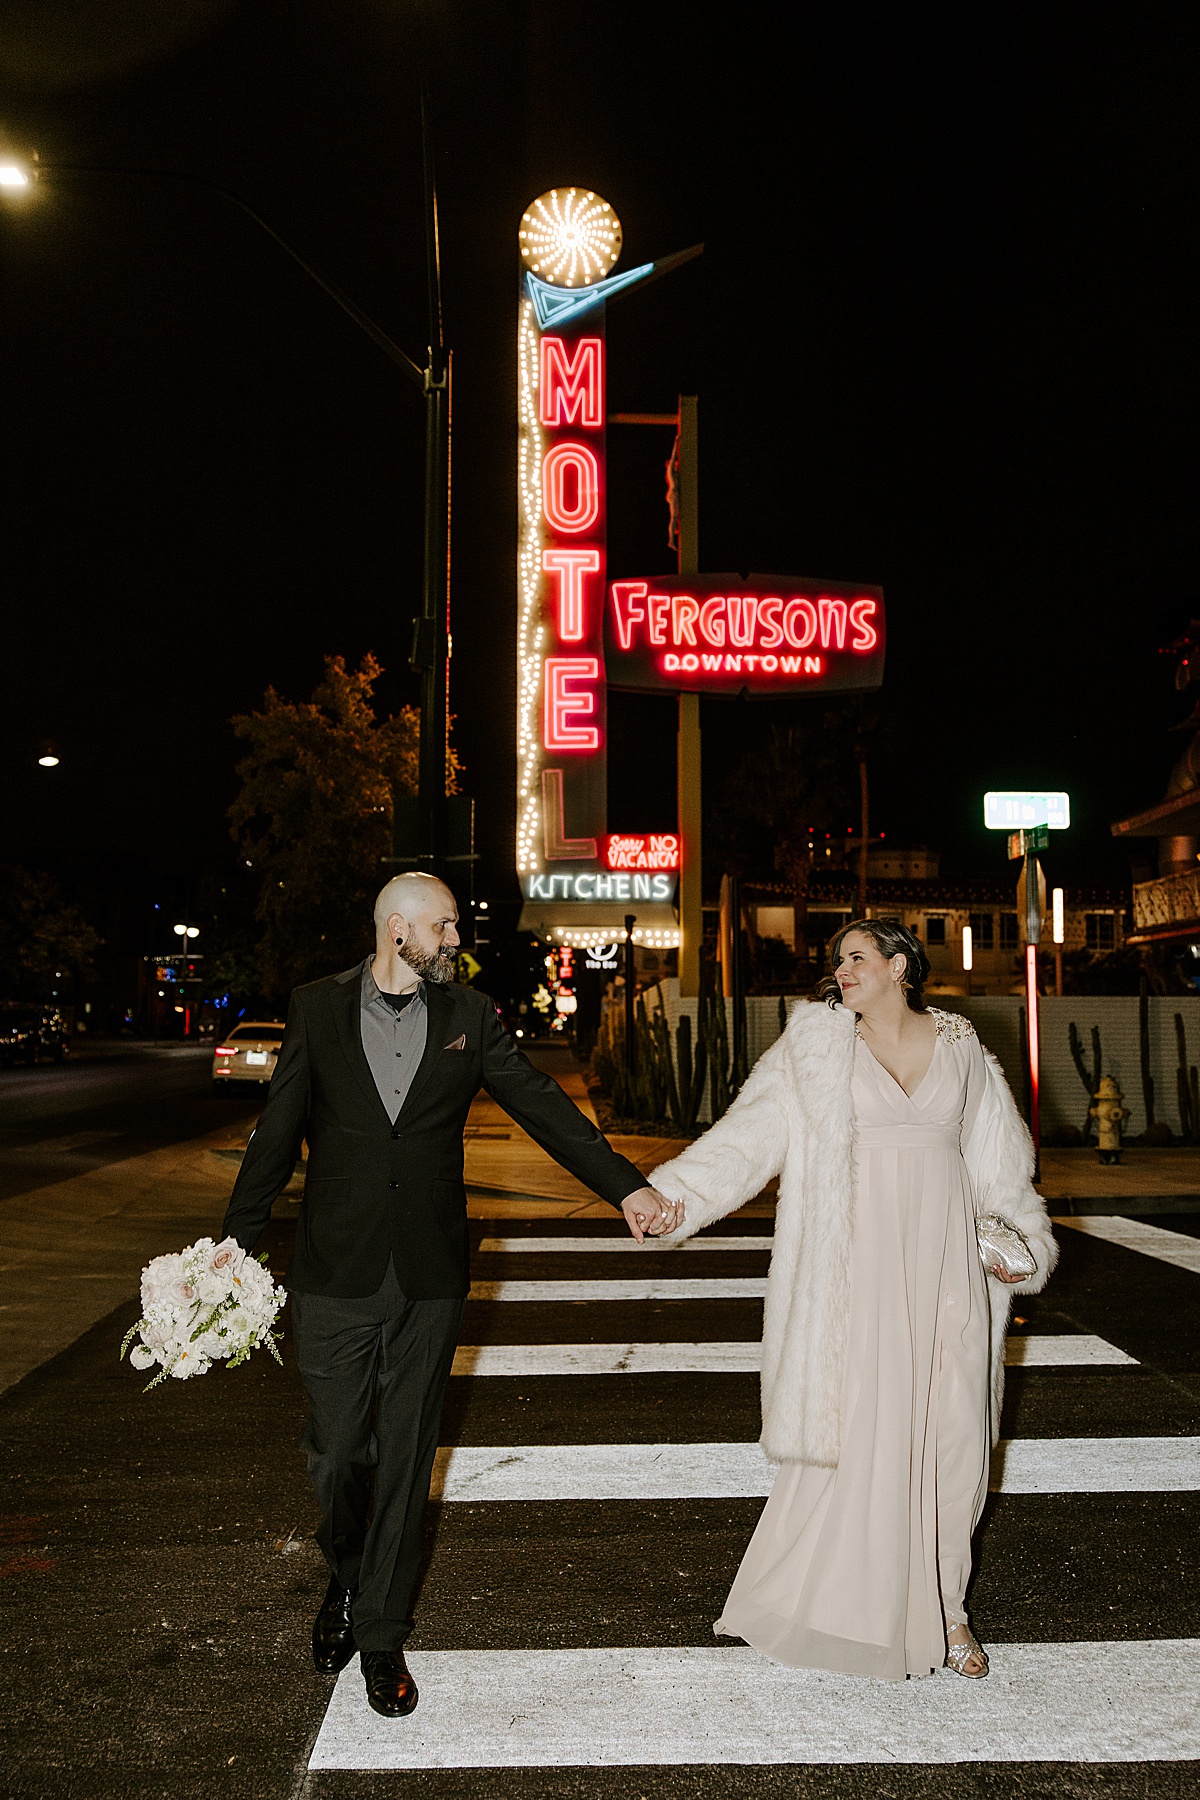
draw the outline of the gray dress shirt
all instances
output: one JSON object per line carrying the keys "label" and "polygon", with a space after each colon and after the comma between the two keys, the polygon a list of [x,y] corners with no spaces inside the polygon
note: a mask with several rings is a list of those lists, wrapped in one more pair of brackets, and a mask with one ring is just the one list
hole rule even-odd
{"label": "gray dress shirt", "polygon": [[360,1022],[363,1048],[380,1097],[392,1123],[396,1121],[420,1063],[426,1045],[428,1018],[424,981],[420,983],[413,999],[398,1014],[383,998],[372,973],[372,958],[368,956],[363,966],[361,982]]}

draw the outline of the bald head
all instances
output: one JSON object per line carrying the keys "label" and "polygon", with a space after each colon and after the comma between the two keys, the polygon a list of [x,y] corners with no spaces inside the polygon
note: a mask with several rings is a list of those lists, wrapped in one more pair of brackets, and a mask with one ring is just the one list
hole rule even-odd
{"label": "bald head", "polygon": [[421,979],[444,983],[454,979],[458,951],[457,907],[451,891],[441,879],[423,872],[410,872],[394,876],[379,893],[375,901],[376,977],[385,993],[404,992]]}
{"label": "bald head", "polygon": [[387,920],[393,915],[400,915],[408,925],[421,923],[437,914],[456,914],[454,897],[444,882],[428,873],[414,871],[396,875],[379,891],[374,906],[374,920],[377,937],[387,932]]}

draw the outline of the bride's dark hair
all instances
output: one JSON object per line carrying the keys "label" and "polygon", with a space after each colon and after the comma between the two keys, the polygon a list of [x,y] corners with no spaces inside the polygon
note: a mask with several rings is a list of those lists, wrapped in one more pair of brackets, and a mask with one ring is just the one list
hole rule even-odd
{"label": "bride's dark hair", "polygon": [[[900,981],[909,1007],[916,1011],[925,1011],[923,985],[930,972],[930,965],[923,946],[914,934],[898,921],[885,919],[863,919],[850,921],[840,929],[829,945],[830,970],[836,969],[841,959],[841,946],[848,934],[857,931],[868,937],[887,961],[899,954],[905,956],[905,969]],[[840,990],[831,972],[822,978],[816,989],[817,997],[832,1007],[841,1004]]]}

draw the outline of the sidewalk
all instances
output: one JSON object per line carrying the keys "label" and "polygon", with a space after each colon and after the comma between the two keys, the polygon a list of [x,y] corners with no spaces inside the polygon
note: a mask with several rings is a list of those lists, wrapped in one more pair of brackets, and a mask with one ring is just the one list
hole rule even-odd
{"label": "sidewalk", "polygon": [[1120,1165],[1102,1165],[1095,1149],[1044,1149],[1041,1154],[1038,1189],[1057,1212],[1081,1214],[1178,1212],[1200,1210],[1200,1147],[1187,1146],[1171,1149],[1151,1149],[1136,1146],[1123,1150]]}

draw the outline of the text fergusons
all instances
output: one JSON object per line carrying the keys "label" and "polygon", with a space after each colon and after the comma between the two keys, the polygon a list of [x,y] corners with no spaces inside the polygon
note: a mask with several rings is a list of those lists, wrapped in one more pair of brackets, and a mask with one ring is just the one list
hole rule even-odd
{"label": "text fergusons", "polygon": [[614,581],[609,587],[605,617],[606,661],[610,686],[702,691],[812,692],[874,688],[882,682],[885,643],[884,596],[878,587],[791,578],[728,574]]}

